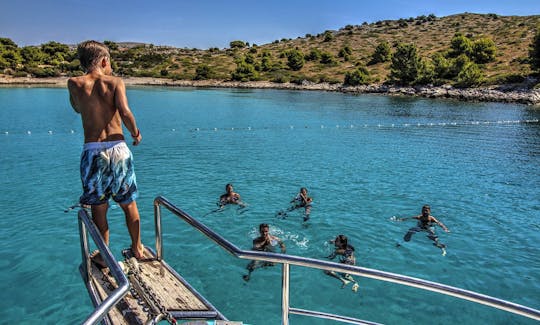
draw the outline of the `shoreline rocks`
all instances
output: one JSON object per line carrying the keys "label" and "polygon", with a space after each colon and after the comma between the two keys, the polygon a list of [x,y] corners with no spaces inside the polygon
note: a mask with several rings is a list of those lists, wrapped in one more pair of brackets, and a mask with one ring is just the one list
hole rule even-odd
{"label": "shoreline rocks", "polygon": [[[507,86],[499,86],[472,88],[455,88],[449,85],[437,86],[427,86],[407,87],[383,85],[344,86],[340,84],[316,83],[305,81],[301,84],[289,83],[274,83],[266,81],[254,81],[246,82],[211,80],[176,80],[156,78],[143,78],[125,77],[124,81],[126,85],[143,86],[183,87],[204,88],[227,88],[250,89],[270,89],[327,91],[357,94],[380,94],[394,96],[413,96],[429,98],[445,98],[466,101],[501,102],[534,105],[540,105],[540,89],[512,89]],[[0,86],[37,86],[66,87],[67,77],[47,78],[40,78],[0,76]]]}

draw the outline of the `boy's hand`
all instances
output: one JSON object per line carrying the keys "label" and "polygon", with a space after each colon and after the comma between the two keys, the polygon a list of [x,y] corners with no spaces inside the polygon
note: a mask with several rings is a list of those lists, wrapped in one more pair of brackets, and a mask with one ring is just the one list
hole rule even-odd
{"label": "boy's hand", "polygon": [[141,142],[142,138],[140,131],[139,129],[136,135],[131,134],[131,135],[133,139],[133,145],[136,146]]}

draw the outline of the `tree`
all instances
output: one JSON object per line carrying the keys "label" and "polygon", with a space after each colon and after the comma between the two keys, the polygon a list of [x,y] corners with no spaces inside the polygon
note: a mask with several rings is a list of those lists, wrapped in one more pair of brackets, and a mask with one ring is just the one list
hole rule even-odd
{"label": "tree", "polygon": [[291,70],[296,71],[300,70],[303,66],[305,61],[304,62],[304,57],[302,53],[298,50],[294,49],[294,50],[287,51],[286,55],[288,60],[287,64]]}
{"label": "tree", "polygon": [[118,45],[116,45],[118,44],[112,41],[105,40],[104,43],[109,49],[111,51],[115,51],[119,49]]}
{"label": "tree", "polygon": [[483,80],[483,72],[479,69],[478,65],[472,62],[468,62],[459,73],[457,79],[456,86],[461,87],[469,87],[476,86],[480,85]]}
{"label": "tree", "polygon": [[323,35],[324,37],[323,41],[325,42],[329,42],[333,40],[334,38],[334,36],[332,32],[328,30],[326,31],[325,31]]}
{"label": "tree", "polygon": [[343,47],[339,50],[338,57],[340,57],[344,59],[344,61],[349,61],[350,57],[352,53],[352,48],[351,50],[350,46],[347,45]]}
{"label": "tree", "polygon": [[24,46],[20,51],[20,52],[25,64],[39,64],[45,61],[46,55],[44,52],[42,52],[40,48],[35,46]]}
{"label": "tree", "polygon": [[536,28],[536,32],[531,45],[529,53],[530,58],[530,62],[531,68],[533,71],[540,72],[540,25]]}
{"label": "tree", "polygon": [[214,72],[212,68],[206,64],[202,64],[196,67],[196,75],[194,78],[194,80],[201,80],[212,79],[214,76]]}
{"label": "tree", "polygon": [[230,48],[242,48],[246,47],[246,43],[240,40],[235,40],[230,42]]}
{"label": "tree", "polygon": [[319,49],[315,48],[312,48],[309,53],[305,58],[308,61],[319,61],[321,58],[321,52]]}
{"label": "tree", "polygon": [[344,81],[344,85],[349,86],[366,85],[370,83],[371,79],[369,72],[364,66],[361,66],[354,70],[355,71],[347,72],[345,75]]}
{"label": "tree", "polygon": [[334,57],[331,53],[327,52],[322,52],[321,55],[320,63],[329,65],[331,64],[335,64],[336,62]]}
{"label": "tree", "polygon": [[233,80],[245,82],[246,81],[254,80],[258,79],[258,74],[253,65],[243,62],[239,62],[235,71],[233,72],[232,72],[231,76]]}
{"label": "tree", "polygon": [[486,63],[494,61],[496,53],[496,48],[495,44],[492,39],[486,38],[482,38],[477,40],[473,43],[472,50],[470,57],[475,63]]}
{"label": "tree", "polygon": [[448,78],[450,74],[451,62],[440,53],[436,53],[432,56],[432,60],[434,72],[434,77],[437,79],[444,79]]}
{"label": "tree", "polygon": [[456,57],[462,54],[469,56],[472,54],[473,50],[473,44],[471,40],[465,36],[460,33],[456,33],[452,39],[451,42],[451,49],[449,53],[449,57]]}
{"label": "tree", "polygon": [[412,84],[418,77],[421,63],[417,53],[417,47],[413,44],[399,44],[396,51],[392,57],[392,62],[391,66],[390,79],[394,82],[399,84],[408,85]]}
{"label": "tree", "polygon": [[370,61],[369,64],[375,64],[390,61],[391,57],[391,48],[388,42],[386,41],[382,41],[384,42],[379,43],[373,53]]}
{"label": "tree", "polygon": [[3,49],[10,50],[14,50],[18,48],[17,44],[15,42],[8,38],[0,38],[0,50]]}

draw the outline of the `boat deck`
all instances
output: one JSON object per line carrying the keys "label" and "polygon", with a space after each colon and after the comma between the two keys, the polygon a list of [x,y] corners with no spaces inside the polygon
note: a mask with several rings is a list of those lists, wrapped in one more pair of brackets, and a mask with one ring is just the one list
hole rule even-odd
{"label": "boat deck", "polygon": [[[164,309],[176,319],[193,320],[218,320],[223,319],[221,314],[211,305],[204,300],[193,288],[164,261],[158,261],[153,253],[145,247],[144,259],[134,262],[139,271],[137,277],[128,274],[132,289],[120,302],[109,311],[108,316],[111,324],[146,324]],[[106,299],[117,286],[116,281],[107,268],[100,269],[95,263],[91,263],[91,277],[90,284],[97,295],[96,299],[99,303]],[[222,320],[215,324],[241,324],[241,323]],[[207,324],[205,321],[189,323],[187,324]],[[150,304],[140,304],[144,300],[150,300]],[[148,291],[152,299],[143,299],[149,296]]]}

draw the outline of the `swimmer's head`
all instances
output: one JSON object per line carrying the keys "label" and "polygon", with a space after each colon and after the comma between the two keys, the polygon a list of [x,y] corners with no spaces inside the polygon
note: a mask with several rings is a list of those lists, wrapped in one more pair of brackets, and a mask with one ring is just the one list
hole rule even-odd
{"label": "swimmer's head", "polygon": [[424,205],[422,208],[422,215],[427,216],[429,216],[431,211],[429,205]]}
{"label": "swimmer's head", "polygon": [[226,190],[226,192],[232,192],[233,190],[233,185],[229,183],[227,183],[225,188]]}
{"label": "swimmer's head", "polygon": [[270,233],[269,232],[269,225],[265,223],[263,223],[259,225],[259,231],[261,235],[264,234]]}
{"label": "swimmer's head", "polygon": [[300,192],[303,194],[307,194],[307,188],[303,187],[301,187]]}
{"label": "swimmer's head", "polygon": [[339,235],[335,238],[334,243],[336,247],[346,247],[348,242],[348,238],[344,235]]}

